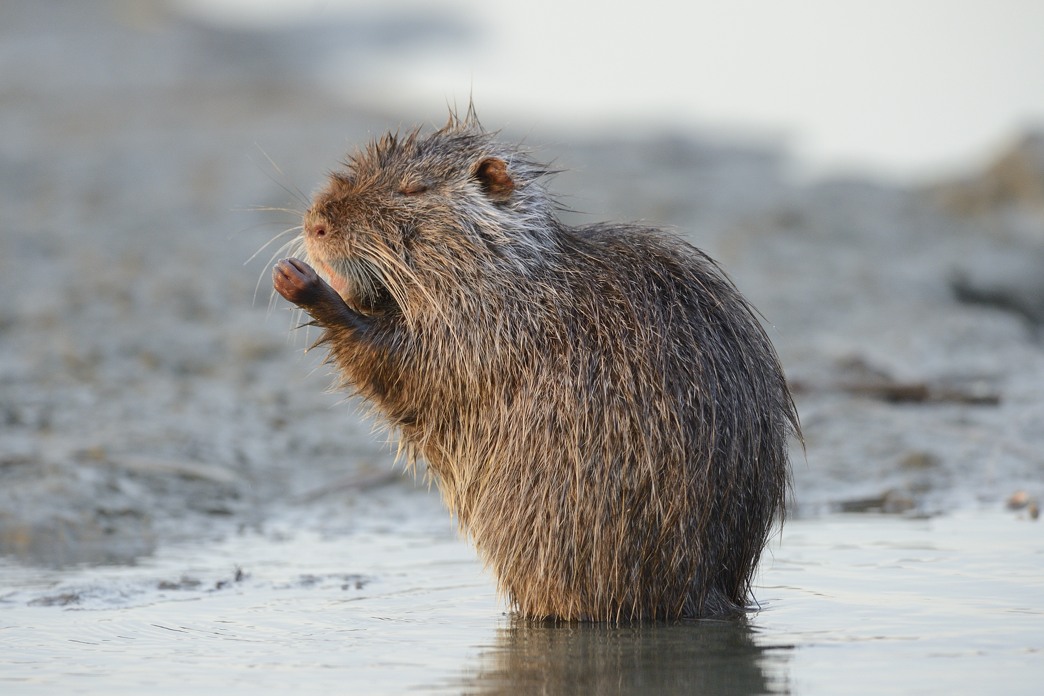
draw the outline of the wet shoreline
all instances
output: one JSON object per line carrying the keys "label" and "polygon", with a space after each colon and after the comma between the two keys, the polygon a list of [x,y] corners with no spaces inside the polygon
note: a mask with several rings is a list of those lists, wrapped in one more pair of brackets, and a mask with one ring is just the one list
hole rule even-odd
{"label": "wet shoreline", "polygon": [[[246,531],[215,544],[171,544],[135,568],[88,568],[34,577],[0,563],[0,580],[9,590],[0,597],[0,642],[7,656],[0,682],[17,693],[36,693],[64,684],[120,690],[149,688],[155,693],[183,693],[184,688],[219,688],[233,694],[294,687],[304,693],[327,693],[332,689],[374,693],[572,693],[596,684],[599,693],[793,693],[821,693],[855,686],[890,692],[943,689],[980,691],[1002,683],[1009,693],[1033,693],[1036,671],[1031,657],[1040,645],[1039,525],[996,512],[970,511],[918,520],[889,515],[829,515],[791,521],[782,539],[772,539],[754,588],[759,604],[745,619],[623,625],[549,624],[519,620],[504,611],[489,578],[438,508],[414,494],[389,493],[363,505],[370,521],[355,529],[318,533],[301,528],[300,520],[276,519],[263,531]],[[395,529],[372,522],[383,507]],[[136,667],[147,655],[149,668]]]}

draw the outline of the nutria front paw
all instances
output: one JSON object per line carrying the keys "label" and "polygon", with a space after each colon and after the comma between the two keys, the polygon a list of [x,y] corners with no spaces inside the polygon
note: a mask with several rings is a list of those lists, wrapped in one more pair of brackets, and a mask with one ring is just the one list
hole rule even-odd
{"label": "nutria front paw", "polygon": [[273,284],[276,291],[286,299],[308,312],[314,319],[314,324],[330,328],[340,327],[349,329],[357,335],[361,335],[371,327],[371,321],[350,308],[338,293],[307,264],[297,259],[290,258],[279,261],[273,269]]}
{"label": "nutria front paw", "polygon": [[276,291],[287,300],[305,309],[313,306],[330,295],[336,296],[336,292],[307,264],[297,259],[291,258],[278,261],[273,270],[273,284]]}

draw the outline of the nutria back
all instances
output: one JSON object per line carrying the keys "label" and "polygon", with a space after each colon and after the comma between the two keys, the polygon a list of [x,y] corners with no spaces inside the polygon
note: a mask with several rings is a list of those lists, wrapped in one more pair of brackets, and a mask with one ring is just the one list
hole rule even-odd
{"label": "nutria back", "polygon": [[754,311],[712,260],[675,236],[655,229],[613,223],[571,228],[558,220],[553,199],[545,188],[547,169],[482,129],[471,111],[430,135],[386,136],[349,160],[316,197],[305,217],[301,248],[317,271],[295,258],[279,262],[274,272],[276,290],[311,314],[345,386],[367,398],[378,418],[396,432],[408,459],[423,458],[444,499],[522,616],[605,621],[725,615],[747,605],[753,572],[775,519],[781,519],[789,475],[788,437],[799,432],[798,420],[778,358]]}

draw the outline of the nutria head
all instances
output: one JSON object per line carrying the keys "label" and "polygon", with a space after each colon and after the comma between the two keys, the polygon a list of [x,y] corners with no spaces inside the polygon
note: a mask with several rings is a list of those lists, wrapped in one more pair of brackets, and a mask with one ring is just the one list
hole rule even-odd
{"label": "nutria head", "polygon": [[549,170],[533,162],[520,148],[497,143],[495,136],[482,130],[472,111],[463,121],[453,116],[443,128],[423,137],[418,129],[402,137],[389,133],[345,161],[343,170],[332,173],[304,216],[302,243],[309,260],[352,309],[367,315],[400,315],[408,321],[445,307],[444,291],[467,285],[467,276],[501,272],[505,264],[513,265],[519,273],[543,257],[543,249],[554,243],[553,203],[541,180]]}

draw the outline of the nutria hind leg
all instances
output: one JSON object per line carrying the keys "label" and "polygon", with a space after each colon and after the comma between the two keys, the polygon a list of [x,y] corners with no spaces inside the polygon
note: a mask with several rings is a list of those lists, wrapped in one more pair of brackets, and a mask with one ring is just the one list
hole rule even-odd
{"label": "nutria hind leg", "polygon": [[297,259],[291,258],[279,261],[273,269],[273,286],[280,295],[309,313],[319,325],[329,329],[346,328],[358,333],[364,332],[370,328],[371,320],[350,308],[331,286],[327,283],[307,264]]}

